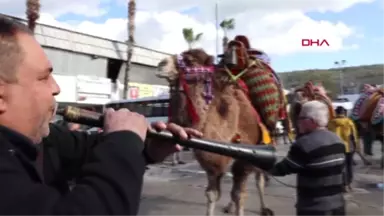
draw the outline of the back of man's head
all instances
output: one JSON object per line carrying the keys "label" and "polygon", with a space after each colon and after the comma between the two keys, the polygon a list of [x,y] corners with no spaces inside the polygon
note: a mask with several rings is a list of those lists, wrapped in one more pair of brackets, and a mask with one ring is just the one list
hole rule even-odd
{"label": "back of man's head", "polygon": [[0,77],[1,81],[8,82],[15,82],[16,80],[15,67],[20,64],[23,60],[23,50],[20,46],[18,42],[18,37],[17,39],[18,34],[26,34],[33,35],[29,28],[24,24],[10,18],[0,15]]}
{"label": "back of man's head", "polygon": [[314,100],[315,101],[310,101],[303,104],[302,107],[300,114],[301,117],[306,117],[311,119],[320,127],[325,127],[328,125],[329,117],[329,111],[327,105],[322,102]]}

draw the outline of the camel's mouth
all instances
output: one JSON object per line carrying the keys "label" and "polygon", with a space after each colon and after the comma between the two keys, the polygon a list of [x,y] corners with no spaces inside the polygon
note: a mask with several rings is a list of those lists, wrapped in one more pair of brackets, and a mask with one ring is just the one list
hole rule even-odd
{"label": "camel's mouth", "polygon": [[157,65],[157,69],[155,73],[156,76],[160,78],[167,79],[167,80],[171,79],[171,78],[173,74],[172,74],[175,69],[175,63],[174,63],[172,58],[165,58]]}
{"label": "camel's mouth", "polygon": [[165,68],[164,67],[160,67],[156,70],[155,75],[160,78],[167,79],[169,77],[169,73],[165,72]]}

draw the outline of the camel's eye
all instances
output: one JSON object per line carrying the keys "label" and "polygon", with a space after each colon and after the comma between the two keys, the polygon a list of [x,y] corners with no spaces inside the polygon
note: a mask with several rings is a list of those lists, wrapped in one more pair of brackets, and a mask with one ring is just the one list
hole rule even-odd
{"label": "camel's eye", "polygon": [[196,59],[193,57],[189,55],[185,57],[187,63],[190,64],[196,63]]}

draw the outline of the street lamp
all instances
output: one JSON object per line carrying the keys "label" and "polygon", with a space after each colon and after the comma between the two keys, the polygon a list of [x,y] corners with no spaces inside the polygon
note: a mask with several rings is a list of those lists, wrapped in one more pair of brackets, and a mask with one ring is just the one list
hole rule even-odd
{"label": "street lamp", "polygon": [[344,87],[343,73],[344,67],[346,63],[346,60],[343,60],[339,61],[335,61],[334,63],[335,67],[339,69],[339,74],[340,84],[339,82],[340,88],[340,94],[342,95],[344,94],[343,85]]}

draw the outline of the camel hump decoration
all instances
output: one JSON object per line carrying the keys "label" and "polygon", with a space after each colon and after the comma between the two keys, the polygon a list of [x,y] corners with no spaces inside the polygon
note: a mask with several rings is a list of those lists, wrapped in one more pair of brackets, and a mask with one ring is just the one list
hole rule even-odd
{"label": "camel hump decoration", "polygon": [[243,35],[238,35],[233,40],[228,43],[228,48],[225,54],[220,56],[224,58],[221,62],[224,66],[226,71],[231,74],[247,93],[251,102],[260,115],[261,120],[265,124],[269,131],[275,130],[276,122],[287,117],[286,108],[286,104],[282,84],[279,78],[275,72],[270,66],[269,58],[263,51],[251,48],[248,38]]}
{"label": "camel hump decoration", "polygon": [[309,101],[316,100],[320,101],[326,104],[329,110],[329,118],[330,120],[334,118],[335,118],[336,115],[334,109],[333,110],[332,100],[329,98],[325,89],[321,82],[315,82],[309,81],[305,83],[305,85],[301,88],[298,89],[294,92],[302,92],[304,98]]}
{"label": "camel hump decoration", "polygon": [[298,131],[298,118],[303,104],[308,101],[312,101],[315,100],[320,101],[326,104],[328,108],[329,112],[329,120],[330,120],[336,117],[335,111],[334,111],[332,103],[332,100],[328,97],[327,92],[324,87],[320,82],[315,83],[311,81],[307,81],[304,85],[304,86],[298,88],[293,92],[294,98],[294,99],[291,103],[291,107],[289,111],[289,115],[294,127],[296,132]]}
{"label": "camel hump decoration", "polygon": [[384,88],[380,87],[376,87],[369,85],[365,85],[362,93],[355,103],[350,117],[354,120],[370,123],[371,125],[375,125],[383,123],[384,117]]}

